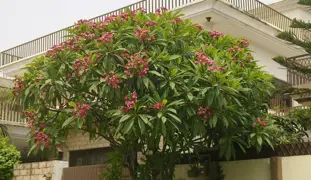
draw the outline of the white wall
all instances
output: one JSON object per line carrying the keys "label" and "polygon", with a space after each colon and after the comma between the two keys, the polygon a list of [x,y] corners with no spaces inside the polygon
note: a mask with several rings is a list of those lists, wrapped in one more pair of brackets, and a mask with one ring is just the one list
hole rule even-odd
{"label": "white wall", "polygon": [[282,164],[283,180],[310,180],[311,178],[311,155],[307,155],[303,156],[298,156],[284,157],[280,158],[282,159]]}
{"label": "white wall", "polygon": [[[225,175],[225,180],[271,180],[270,159],[258,159],[254,160],[248,160],[238,161],[222,162],[220,163],[222,168]],[[299,179],[290,179],[293,180],[301,180]]]}
{"label": "white wall", "polygon": [[68,162],[64,161],[53,161],[54,167],[54,176],[53,174],[54,180],[61,180],[62,178],[63,168],[67,168],[68,166]]}
{"label": "white wall", "polygon": [[263,68],[267,73],[271,74],[275,77],[281,80],[286,81],[287,81],[287,71],[285,67],[272,60],[272,58],[277,56],[278,54],[257,44],[253,43],[250,44],[250,49],[252,49],[254,51],[253,55],[256,61],[257,59],[258,61],[258,65],[260,66],[264,66],[264,68]]}
{"label": "white wall", "polygon": [[310,22],[311,20],[311,12],[301,8],[295,8],[297,9],[293,9],[283,12],[282,13],[292,19],[294,19],[294,18],[308,22]]}

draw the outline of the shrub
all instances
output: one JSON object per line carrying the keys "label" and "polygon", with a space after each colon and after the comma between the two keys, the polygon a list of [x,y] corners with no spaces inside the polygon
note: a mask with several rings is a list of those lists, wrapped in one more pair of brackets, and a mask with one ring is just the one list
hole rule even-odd
{"label": "shrub", "polygon": [[1,138],[0,136],[0,180],[8,180],[12,178],[13,177],[13,173],[14,165],[19,163],[20,157],[21,159],[20,153],[16,148],[15,146],[11,145],[8,144],[8,138]]}

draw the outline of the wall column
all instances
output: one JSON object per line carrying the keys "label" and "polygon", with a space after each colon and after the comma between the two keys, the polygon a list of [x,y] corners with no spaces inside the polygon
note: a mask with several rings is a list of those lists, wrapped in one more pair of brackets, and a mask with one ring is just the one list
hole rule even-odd
{"label": "wall column", "polygon": [[282,161],[281,157],[271,157],[270,160],[271,176],[271,180],[283,180],[282,173]]}

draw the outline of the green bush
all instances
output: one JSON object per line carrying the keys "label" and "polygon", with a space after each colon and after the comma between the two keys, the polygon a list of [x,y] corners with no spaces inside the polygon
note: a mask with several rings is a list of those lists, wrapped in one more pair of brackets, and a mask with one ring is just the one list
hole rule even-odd
{"label": "green bush", "polygon": [[8,138],[1,138],[0,136],[0,180],[8,180],[12,178],[13,176],[13,171],[14,165],[18,163],[21,157],[20,153],[16,148],[15,146],[11,145],[8,144]]}

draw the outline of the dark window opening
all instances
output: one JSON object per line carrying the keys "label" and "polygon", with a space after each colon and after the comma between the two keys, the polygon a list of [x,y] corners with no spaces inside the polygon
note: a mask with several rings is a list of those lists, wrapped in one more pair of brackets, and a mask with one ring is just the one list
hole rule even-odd
{"label": "dark window opening", "polygon": [[69,154],[69,167],[81,166],[92,165],[104,164],[108,162],[106,161],[109,160],[109,153],[113,151],[112,148],[108,147],[106,148],[101,148],[84,150],[74,151],[70,151]]}

